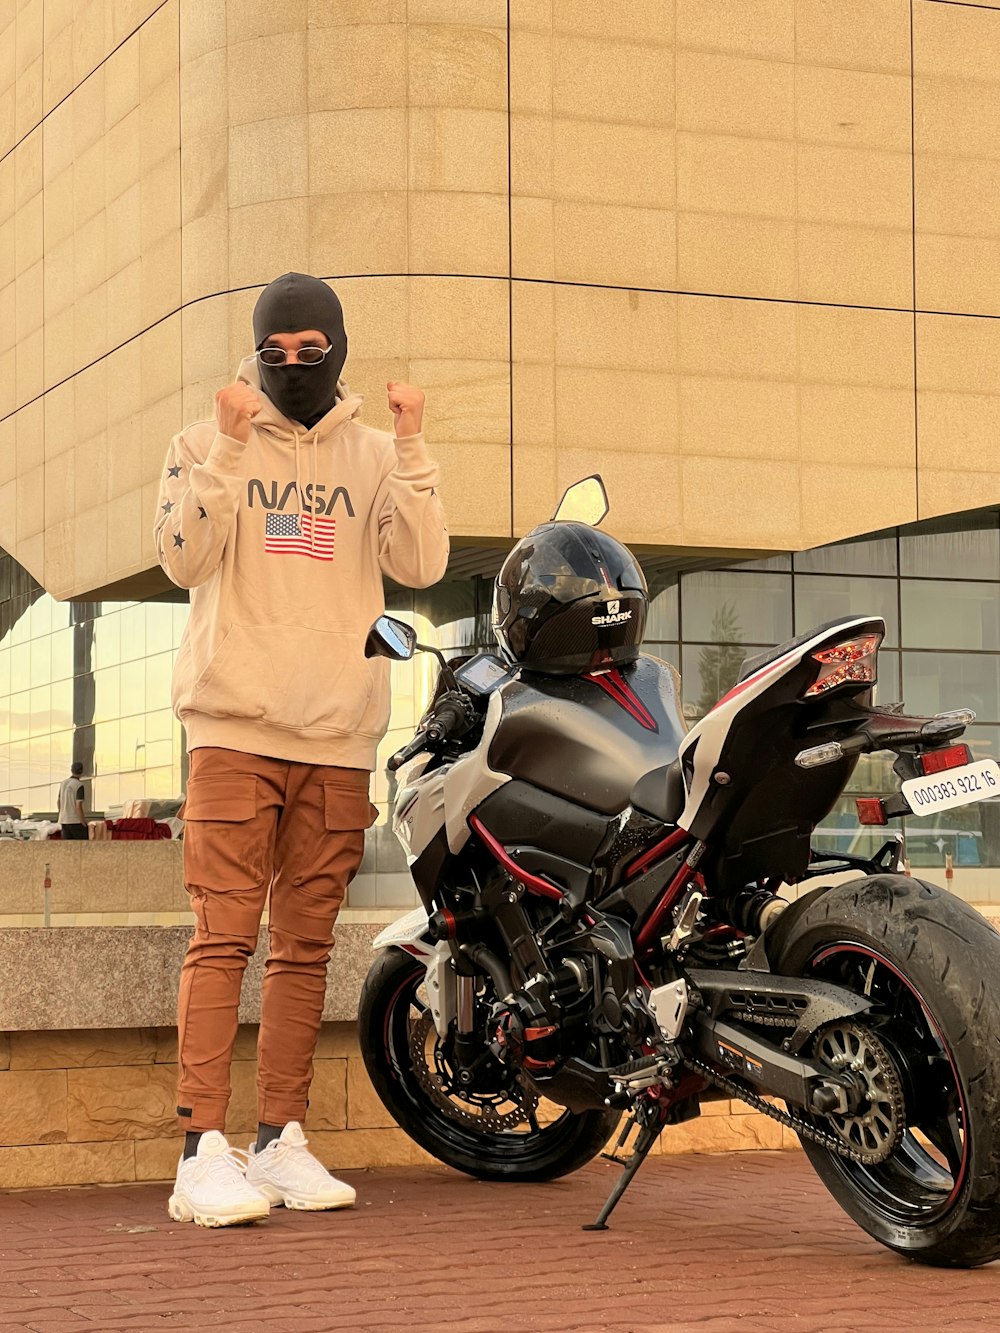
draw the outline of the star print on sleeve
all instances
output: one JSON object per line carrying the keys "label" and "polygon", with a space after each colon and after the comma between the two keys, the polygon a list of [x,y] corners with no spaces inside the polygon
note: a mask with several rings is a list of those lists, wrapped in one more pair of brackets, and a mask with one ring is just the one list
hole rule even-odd
{"label": "star print on sleeve", "polygon": [[185,539],[178,533],[173,536],[173,540],[174,544],[177,548],[182,549],[185,543]]}
{"label": "star print on sleeve", "polygon": [[164,513],[168,514],[172,511],[173,505],[171,501],[166,501],[161,507]]}
{"label": "star print on sleeve", "polygon": [[180,465],[175,465],[167,469],[167,475],[171,477],[179,477],[181,470]]}
{"label": "star print on sleeve", "polygon": [[207,511],[201,506],[199,506],[199,518],[203,519],[207,518]]}

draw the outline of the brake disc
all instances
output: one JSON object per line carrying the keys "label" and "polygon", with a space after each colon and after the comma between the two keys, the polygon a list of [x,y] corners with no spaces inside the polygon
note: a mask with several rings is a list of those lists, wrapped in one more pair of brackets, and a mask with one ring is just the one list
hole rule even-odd
{"label": "brake disc", "polygon": [[[513,1103],[513,1110],[499,1111],[495,1094],[489,1094],[494,1099],[476,1099],[474,1093],[463,1091],[451,1091],[443,1084],[437,1057],[434,1070],[427,1064],[428,1039],[433,1033],[435,1056],[440,1057],[440,1045],[430,1012],[426,1012],[411,1023],[409,1034],[409,1051],[413,1070],[419,1084],[437,1108],[450,1119],[481,1131],[502,1132],[515,1129],[535,1115],[540,1098],[528,1088],[519,1086],[516,1091],[507,1092],[500,1104]],[[454,1097],[462,1098],[462,1102],[455,1102]]]}

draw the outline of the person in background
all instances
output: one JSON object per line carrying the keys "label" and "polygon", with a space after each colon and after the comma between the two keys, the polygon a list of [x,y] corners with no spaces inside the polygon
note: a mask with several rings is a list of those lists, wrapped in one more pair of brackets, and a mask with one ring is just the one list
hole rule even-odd
{"label": "person in background", "polygon": [[81,778],[83,771],[83,764],[75,761],[71,767],[71,775],[60,784],[58,816],[63,840],[86,840],[88,836],[87,826],[84,815],[85,790]]}
{"label": "person in background", "polygon": [[[390,716],[388,662],[364,658],[366,632],[384,609],[383,574],[407,586],[426,587],[443,577],[450,549],[437,488],[438,472],[422,436],[423,393],[397,381],[386,385],[394,435],[361,423],[361,401],[340,379],[348,348],[340,300],[324,281],[290,272],[265,288],[253,313],[254,352],[241,363],[235,382],[216,394],[214,419],[187,427],[170,445],[161,482],[155,540],[161,564],[174,583],[191,590],[191,611],[174,670],[173,708],[185,726],[192,761],[184,809],[184,872],[197,924],[182,968],[178,1013],[178,1117],[187,1137],[167,1211],[174,1220],[218,1227],[265,1217],[271,1204],[314,1211],[353,1205],[355,1189],[333,1177],[310,1151],[302,1128],[323,1010],[334,923],[376,813],[368,797],[371,772]],[[267,904],[269,947],[262,986],[258,1060],[258,1135],[247,1154],[229,1146],[224,1134],[242,979]]]}

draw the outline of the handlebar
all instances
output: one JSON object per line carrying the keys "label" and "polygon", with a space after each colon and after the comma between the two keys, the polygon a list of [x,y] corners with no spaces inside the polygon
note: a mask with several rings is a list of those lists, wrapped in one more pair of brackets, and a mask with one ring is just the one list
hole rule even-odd
{"label": "handlebar", "polygon": [[462,697],[445,695],[435,706],[432,715],[413,739],[389,759],[387,766],[389,771],[394,772],[419,753],[469,729],[472,716]]}

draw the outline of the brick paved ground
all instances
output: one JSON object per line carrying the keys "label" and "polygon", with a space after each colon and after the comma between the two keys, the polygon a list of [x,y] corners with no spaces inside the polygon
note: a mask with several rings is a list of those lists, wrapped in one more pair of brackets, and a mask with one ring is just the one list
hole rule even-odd
{"label": "brick paved ground", "polygon": [[0,1194],[0,1329],[55,1333],[211,1329],[289,1333],[346,1330],[469,1333],[586,1333],[604,1329],[635,1333],[747,1330],[977,1330],[1000,1327],[1000,1265],[969,1272],[935,1270],[904,1262],[867,1240],[829,1200],[798,1153],[752,1153],[651,1160],[616,1215],[614,1230],[599,1236],[578,1229],[596,1210],[614,1168],[596,1163],[567,1180],[544,1186],[494,1186],[431,1167],[350,1173],[361,1199],[353,1212],[311,1215],[275,1211],[264,1225],[212,1233],[166,1219],[162,1185]]}

